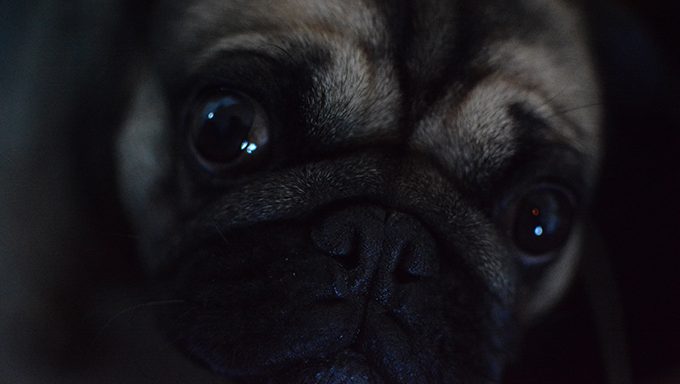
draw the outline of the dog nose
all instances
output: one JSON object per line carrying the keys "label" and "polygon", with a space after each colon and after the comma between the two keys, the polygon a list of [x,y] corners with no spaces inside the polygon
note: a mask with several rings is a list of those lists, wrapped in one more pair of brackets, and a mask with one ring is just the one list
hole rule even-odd
{"label": "dog nose", "polygon": [[389,211],[383,208],[374,206],[355,206],[329,213],[322,218],[319,223],[312,228],[311,237],[316,248],[335,259],[347,271],[349,278],[349,287],[353,294],[360,295],[372,292],[377,301],[386,304],[397,287],[416,283],[437,276],[439,269],[438,252],[436,242],[424,225],[414,216],[398,211]]}

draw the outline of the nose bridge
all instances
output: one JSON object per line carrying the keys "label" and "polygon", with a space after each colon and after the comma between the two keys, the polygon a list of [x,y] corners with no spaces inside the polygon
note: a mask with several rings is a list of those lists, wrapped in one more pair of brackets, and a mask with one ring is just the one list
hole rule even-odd
{"label": "nose bridge", "polygon": [[338,261],[347,272],[351,292],[356,295],[366,295],[371,294],[373,299],[381,304],[388,305],[392,296],[399,286],[408,285],[434,276],[438,273],[439,265],[435,241],[427,230],[417,218],[405,213],[394,211],[388,211],[380,207],[372,206],[355,206],[328,214],[312,231],[311,235],[315,246]]}

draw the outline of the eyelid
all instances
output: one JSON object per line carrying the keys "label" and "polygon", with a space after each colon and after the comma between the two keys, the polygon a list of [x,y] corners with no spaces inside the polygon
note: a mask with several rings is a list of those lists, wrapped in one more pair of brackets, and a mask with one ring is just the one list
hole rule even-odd
{"label": "eyelid", "polygon": [[206,89],[220,85],[243,92],[258,100],[264,106],[269,100],[279,96],[282,92],[281,79],[292,77],[282,75],[286,70],[285,64],[276,58],[264,55],[260,52],[250,49],[246,50],[221,53],[211,58],[202,65],[184,73],[184,75],[168,77],[164,79],[171,98],[177,106],[187,105]]}
{"label": "eyelid", "polygon": [[556,185],[567,190],[574,197],[576,205],[581,206],[588,202],[589,196],[584,192],[590,190],[584,164],[585,160],[581,153],[566,145],[543,142],[542,144],[520,145],[510,161],[506,163],[505,167],[497,171],[496,176],[491,182],[489,198],[494,201],[498,200],[540,184]]}

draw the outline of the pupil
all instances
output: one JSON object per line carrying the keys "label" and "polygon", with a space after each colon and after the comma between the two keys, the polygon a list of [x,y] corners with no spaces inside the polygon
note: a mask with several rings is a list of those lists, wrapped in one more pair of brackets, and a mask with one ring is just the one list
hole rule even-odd
{"label": "pupil", "polygon": [[558,249],[567,239],[571,225],[571,206],[567,198],[557,191],[543,190],[530,193],[521,200],[518,209],[514,231],[514,235],[517,246],[527,253],[534,255],[540,255]]}
{"label": "pupil", "polygon": [[205,104],[197,118],[196,129],[193,139],[197,150],[205,160],[216,163],[225,163],[235,160],[244,152],[251,154],[258,146],[248,141],[249,134],[252,128],[255,113],[253,105],[248,101],[236,95],[210,99]]}

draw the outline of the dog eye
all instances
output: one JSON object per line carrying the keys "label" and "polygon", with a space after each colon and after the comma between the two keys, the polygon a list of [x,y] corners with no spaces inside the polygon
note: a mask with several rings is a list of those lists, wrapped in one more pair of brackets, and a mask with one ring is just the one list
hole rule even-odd
{"label": "dog eye", "polygon": [[514,204],[513,215],[510,232],[517,248],[526,254],[533,257],[542,256],[560,249],[568,240],[574,215],[574,203],[569,193],[557,187],[547,186],[542,186],[531,189],[518,198]]}
{"label": "dog eye", "polygon": [[253,157],[262,151],[268,140],[269,134],[265,113],[260,105],[250,98],[240,93],[224,89],[220,89],[204,95],[198,99],[190,113],[190,140],[194,153],[202,164],[211,171],[219,171],[225,168],[237,165]]}

